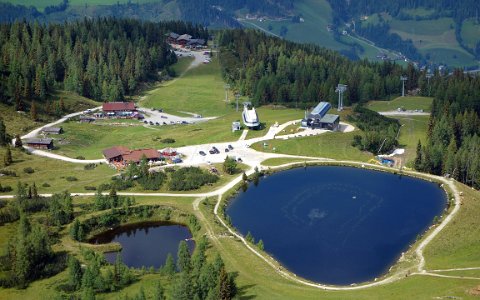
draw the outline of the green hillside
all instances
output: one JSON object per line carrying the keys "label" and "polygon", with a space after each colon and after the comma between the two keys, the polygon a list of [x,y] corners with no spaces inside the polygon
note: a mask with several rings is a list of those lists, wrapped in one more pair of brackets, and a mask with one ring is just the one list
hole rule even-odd
{"label": "green hillside", "polygon": [[326,0],[300,0],[295,2],[294,7],[294,14],[301,16],[304,22],[294,23],[291,19],[277,20],[239,20],[243,25],[247,27],[259,29],[274,35],[280,36],[282,31],[282,27],[288,29],[283,37],[294,42],[305,43],[311,43],[339,51],[345,51],[350,49],[352,44],[356,43],[362,46],[364,51],[357,54],[362,58],[367,58],[371,60],[377,60],[376,56],[381,51],[389,53],[389,51],[374,46],[362,40],[349,36],[340,36],[338,40],[334,40],[334,34],[326,28],[332,21],[332,10],[329,4]]}

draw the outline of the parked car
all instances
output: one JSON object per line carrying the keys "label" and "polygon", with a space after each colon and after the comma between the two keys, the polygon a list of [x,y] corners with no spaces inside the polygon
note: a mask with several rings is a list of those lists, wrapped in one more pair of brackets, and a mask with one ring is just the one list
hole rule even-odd
{"label": "parked car", "polygon": [[146,120],[144,120],[143,123],[148,124],[148,121]]}
{"label": "parked car", "polygon": [[188,122],[187,121],[183,121],[180,123],[184,124],[188,124]]}
{"label": "parked car", "polygon": [[163,125],[167,125],[167,123],[165,122],[163,122]]}
{"label": "parked car", "polygon": [[210,154],[215,154],[216,153],[215,150],[211,149],[209,151]]}
{"label": "parked car", "polygon": [[218,150],[219,149],[214,146],[211,148],[216,152],[214,153],[218,153],[217,154],[221,152]]}
{"label": "parked car", "polygon": [[166,119],[168,119],[168,117],[163,115],[162,114],[161,118]]}
{"label": "parked car", "polygon": [[154,125],[154,124],[151,120],[149,123],[150,125]]}
{"label": "parked car", "polygon": [[237,162],[242,162],[242,161],[241,157],[237,157]]}
{"label": "parked car", "polygon": [[228,153],[230,150],[227,148],[225,148],[225,153]]}
{"label": "parked car", "polygon": [[228,145],[228,149],[231,150],[233,150],[234,149],[232,145]]}
{"label": "parked car", "polygon": [[159,122],[155,122],[155,126],[156,124],[157,126],[161,124]]}
{"label": "parked car", "polygon": [[199,151],[199,154],[203,156],[206,156],[206,153],[203,151]]}

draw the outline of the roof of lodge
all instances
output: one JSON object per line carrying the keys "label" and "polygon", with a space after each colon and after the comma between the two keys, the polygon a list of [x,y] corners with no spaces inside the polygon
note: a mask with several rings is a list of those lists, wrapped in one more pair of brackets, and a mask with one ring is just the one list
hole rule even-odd
{"label": "roof of lodge", "polygon": [[329,123],[331,124],[337,121],[338,118],[339,120],[339,115],[327,114],[325,116],[321,118],[320,122],[325,123]]}
{"label": "roof of lodge", "polygon": [[41,130],[44,132],[61,132],[62,130],[62,128],[60,127],[46,127]]}
{"label": "roof of lodge", "polygon": [[37,144],[48,145],[52,143],[53,141],[53,139],[49,138],[29,138],[31,139],[27,139],[26,142],[28,144]]}
{"label": "roof of lodge", "polygon": [[192,37],[191,35],[187,34],[183,34],[181,35],[176,39],[179,40],[187,40],[187,41],[191,39]]}
{"label": "roof of lodge", "polygon": [[123,156],[124,161],[128,162],[132,161],[133,162],[139,162],[145,156],[147,160],[155,159],[159,159],[160,158],[160,154],[157,150],[153,149],[141,149],[137,150],[133,150]]}
{"label": "roof of lodge", "polygon": [[203,45],[205,44],[205,40],[203,39],[191,39],[187,42],[187,46],[188,45],[196,44]]}
{"label": "roof of lodge", "polygon": [[170,32],[172,33],[165,34],[169,37],[175,39],[177,39],[180,35],[174,32]]}
{"label": "roof of lodge", "polygon": [[106,102],[108,103],[103,103],[102,107],[103,111],[120,111],[131,110],[135,110],[135,104],[132,102]]}
{"label": "roof of lodge", "polygon": [[109,148],[102,151],[103,154],[106,159],[111,159],[119,156],[124,155],[130,152],[130,151],[127,147],[121,146],[116,146]]}
{"label": "roof of lodge", "polygon": [[330,103],[326,102],[321,102],[311,111],[310,116],[310,117],[320,115],[318,116],[323,117],[331,107]]}

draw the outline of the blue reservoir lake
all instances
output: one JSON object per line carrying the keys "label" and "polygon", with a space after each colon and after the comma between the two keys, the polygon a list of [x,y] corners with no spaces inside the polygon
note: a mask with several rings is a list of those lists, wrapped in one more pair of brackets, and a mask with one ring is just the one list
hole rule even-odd
{"label": "blue reservoir lake", "polygon": [[175,260],[179,244],[182,240],[186,240],[191,253],[192,253],[195,245],[190,232],[186,226],[164,222],[147,222],[143,223],[122,226],[106,232],[99,235],[90,240],[91,243],[98,244],[117,242],[123,246],[121,252],[113,252],[105,253],[106,260],[111,263],[115,262],[117,254],[120,253],[123,261],[129,267],[141,268],[141,266],[158,268],[164,264],[168,254],[171,253]]}
{"label": "blue reservoir lake", "polygon": [[247,189],[230,201],[225,212],[231,219],[233,226],[244,236],[250,231],[256,241],[262,239],[267,252],[291,272],[306,279],[324,284],[343,285],[365,282],[381,276],[395,263],[403,252],[431,225],[434,218],[441,215],[446,206],[446,194],[437,184],[414,178],[377,171],[348,167],[325,166],[292,169],[280,172],[261,179],[257,187],[251,183]]}

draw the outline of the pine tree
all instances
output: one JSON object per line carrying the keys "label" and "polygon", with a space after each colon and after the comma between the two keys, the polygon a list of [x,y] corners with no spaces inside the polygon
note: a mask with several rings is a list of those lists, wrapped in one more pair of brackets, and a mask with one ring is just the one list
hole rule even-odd
{"label": "pine tree", "polygon": [[19,148],[23,147],[23,143],[19,134],[18,133],[15,137],[15,141],[14,146],[15,148]]}
{"label": "pine tree", "polygon": [[257,244],[257,247],[261,250],[263,251],[264,249],[264,244],[262,239],[260,239]]}
{"label": "pine tree", "polygon": [[162,269],[162,272],[165,274],[169,276],[171,276],[176,273],[174,272],[176,271],[175,266],[173,255],[170,252],[167,256],[166,261]]}
{"label": "pine tree", "polygon": [[229,300],[233,298],[233,293],[229,278],[227,272],[226,272],[224,267],[222,267],[219,274],[218,279],[217,287],[218,291],[218,298],[224,300]]}
{"label": "pine tree", "polygon": [[69,231],[70,235],[70,236],[73,240],[80,241],[78,234],[79,233],[80,225],[81,227],[79,220],[77,219],[75,219],[71,226]]}
{"label": "pine tree", "polygon": [[38,119],[37,111],[35,101],[32,101],[30,110],[30,114],[31,118],[33,121],[37,121]]}
{"label": "pine tree", "polygon": [[4,145],[8,144],[7,134],[6,129],[6,127],[4,123],[2,118],[0,118],[0,146],[4,146]]}
{"label": "pine tree", "polygon": [[82,292],[81,299],[82,300],[96,300],[95,293],[92,287],[87,287],[89,288],[84,288]]}
{"label": "pine tree", "polygon": [[418,142],[416,150],[416,157],[414,163],[414,169],[420,171],[422,170],[422,147],[421,142],[419,139]]}
{"label": "pine tree", "polygon": [[177,300],[192,300],[193,298],[193,294],[191,280],[189,274],[186,272],[181,272],[179,277],[174,283],[172,289],[172,293],[171,298]]}
{"label": "pine tree", "polygon": [[160,281],[159,280],[155,286],[154,295],[153,299],[156,300],[165,300],[165,292],[163,286],[162,286]]}
{"label": "pine tree", "polygon": [[12,154],[9,146],[7,146],[4,158],[4,166],[10,166],[13,162]]}
{"label": "pine tree", "polygon": [[177,256],[177,267],[180,272],[186,272],[186,273],[190,272],[191,268],[191,258],[187,243],[184,241],[180,241]]}
{"label": "pine tree", "polygon": [[76,290],[80,287],[82,278],[82,271],[80,263],[74,256],[69,256],[68,262],[69,278],[69,284]]}
{"label": "pine tree", "polygon": [[118,206],[118,198],[117,193],[115,187],[116,186],[112,186],[112,187],[109,193],[109,198],[111,205],[112,209],[113,208]]}
{"label": "pine tree", "polygon": [[35,182],[34,181],[31,189],[32,197],[32,199],[37,199],[39,197],[37,189]]}
{"label": "pine tree", "polygon": [[62,113],[66,111],[65,104],[63,98],[60,98],[59,103],[59,108]]}

